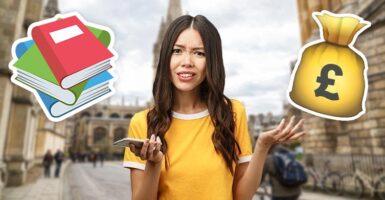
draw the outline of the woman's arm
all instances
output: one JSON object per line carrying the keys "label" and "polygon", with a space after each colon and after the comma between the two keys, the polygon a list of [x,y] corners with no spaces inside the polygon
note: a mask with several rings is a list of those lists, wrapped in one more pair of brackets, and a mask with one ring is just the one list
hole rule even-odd
{"label": "woman's arm", "polygon": [[160,175],[161,167],[161,162],[159,163],[147,163],[144,171],[136,169],[131,169],[131,179],[132,199],[134,200],[147,199],[145,200],[150,199],[156,200],[157,198],[158,187]]}
{"label": "woman's arm", "polygon": [[145,141],[142,148],[136,148],[135,145],[130,145],[130,150],[143,160],[147,160],[144,171],[136,169],[131,169],[131,178],[132,200],[141,200],[143,199],[148,200],[156,200],[157,198],[158,188],[161,169],[162,162],[163,158],[163,154],[160,150],[161,144],[159,137],[155,142],[155,136],[152,136],[150,140]]}
{"label": "woman's arm", "polygon": [[295,140],[306,134],[302,131],[300,131],[304,120],[300,120],[294,127],[294,117],[292,117],[288,125],[284,129],[284,120],[282,120],[278,127],[273,130],[260,134],[256,144],[252,158],[248,165],[244,165],[240,167],[237,166],[234,179],[234,199],[238,200],[251,199],[258,188],[261,180],[264,164],[269,150],[272,144]]}
{"label": "woman's arm", "polygon": [[[239,180],[235,183],[235,192],[234,199],[237,200],[252,199],[255,192],[259,186],[262,175],[265,159],[266,161],[267,153],[270,147],[262,146],[257,141],[251,161],[245,166],[239,168],[237,167],[240,171],[235,173],[238,173]],[[240,172],[243,171],[243,173]]]}

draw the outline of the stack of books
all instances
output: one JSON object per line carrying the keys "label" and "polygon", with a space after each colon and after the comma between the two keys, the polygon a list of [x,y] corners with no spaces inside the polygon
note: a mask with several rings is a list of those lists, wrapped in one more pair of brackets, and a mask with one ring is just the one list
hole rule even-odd
{"label": "stack of books", "polygon": [[108,48],[111,42],[111,36],[107,30],[103,30],[92,26],[86,26],[76,15],[35,26],[31,30],[32,38],[25,38],[17,41],[12,50],[17,59],[10,67],[13,71],[12,82],[34,93],[38,101],[41,105],[48,118],[54,121],[62,120],[64,116],[68,117],[68,112],[73,114],[90,106],[95,103],[112,95],[113,90],[112,85],[113,76],[109,69],[111,69],[111,59],[115,56]]}

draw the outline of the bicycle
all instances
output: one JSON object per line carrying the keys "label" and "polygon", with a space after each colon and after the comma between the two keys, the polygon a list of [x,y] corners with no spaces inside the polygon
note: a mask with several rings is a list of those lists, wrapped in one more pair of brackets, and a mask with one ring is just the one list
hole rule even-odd
{"label": "bicycle", "polygon": [[[342,192],[343,190],[343,194],[349,194],[354,197],[358,198],[362,198],[364,196],[365,192],[365,188],[368,188],[370,192],[370,195],[372,198],[376,196],[381,200],[385,200],[385,174],[383,171],[383,167],[380,167],[374,170],[380,175],[376,177],[372,177],[366,174],[362,171],[359,169],[355,168],[353,173],[350,173],[343,175],[342,179],[343,187]],[[353,166],[354,168],[354,163]]]}
{"label": "bicycle", "polygon": [[335,194],[339,195],[342,193],[341,186],[341,180],[342,176],[337,172],[333,171],[330,170],[330,162],[328,159],[324,164],[323,171],[319,172],[312,167],[307,169],[306,171],[308,175],[308,181],[311,185],[311,190],[314,191],[318,189],[316,188],[319,188],[329,194]]}

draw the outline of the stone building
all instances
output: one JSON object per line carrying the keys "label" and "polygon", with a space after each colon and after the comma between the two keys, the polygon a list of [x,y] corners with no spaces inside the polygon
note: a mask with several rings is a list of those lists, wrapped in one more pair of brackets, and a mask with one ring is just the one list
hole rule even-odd
{"label": "stone building", "polygon": [[[74,122],[75,133],[70,139],[71,147],[70,152],[83,154],[92,151],[101,151],[105,153],[107,157],[121,159],[123,154],[123,148],[119,147],[115,147],[112,145],[114,141],[126,137],[131,117],[137,112],[149,107],[136,105],[132,106],[127,106],[123,103],[120,105],[112,105],[106,102],[103,103],[100,103],[78,114],[74,118]],[[155,74],[159,57],[161,45],[165,32],[172,21],[183,14],[182,12],[180,0],[170,0],[167,12],[166,17],[162,17],[160,26],[156,41],[153,47],[153,69]]]}
{"label": "stone building", "polygon": [[75,133],[70,140],[71,147],[70,151],[81,155],[93,151],[95,152],[100,151],[106,154],[107,158],[112,158],[113,156],[118,159],[121,159],[123,154],[123,148],[113,146],[113,142],[123,138],[127,136],[128,126],[133,115],[137,112],[146,108],[147,107],[137,105],[133,106],[121,105],[113,105],[104,102],[93,106],[74,116],[74,122]]}
{"label": "stone building", "polygon": [[[352,13],[358,15],[371,22],[372,26],[360,34],[354,46],[366,56],[368,61],[368,81],[369,87],[366,102],[366,113],[356,120],[347,122],[330,120],[321,118],[302,112],[303,118],[306,118],[305,128],[307,135],[303,144],[307,164],[313,164],[321,167],[326,160],[330,160],[335,169],[343,169],[345,172],[352,167],[358,167],[372,173],[372,167],[385,166],[385,67],[385,0],[370,0],[366,1],[358,0],[340,0],[336,1],[328,0],[297,0],[298,6],[302,45],[319,38],[319,31],[316,24],[311,17],[311,13],[315,11],[328,10],[335,13]],[[301,113],[297,110],[291,107],[286,107],[288,113],[292,112]]]}
{"label": "stone building", "polygon": [[26,36],[27,29],[31,23],[54,16],[58,11],[57,4],[57,0],[1,0],[0,5],[0,103],[0,187],[8,186],[14,186],[23,184],[27,177],[28,173],[37,163],[41,163],[41,159],[44,152],[48,149],[64,149],[65,130],[66,122],[54,123],[50,122],[45,116],[31,93],[19,87],[14,86],[10,81],[11,72],[8,68],[8,64],[11,59],[11,47],[13,42],[17,39]]}

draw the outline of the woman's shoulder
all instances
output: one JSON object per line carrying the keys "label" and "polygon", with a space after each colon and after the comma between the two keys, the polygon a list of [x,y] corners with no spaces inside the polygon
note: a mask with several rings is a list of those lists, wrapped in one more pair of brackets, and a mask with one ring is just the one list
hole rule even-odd
{"label": "woman's shoulder", "polygon": [[233,111],[237,113],[240,112],[244,112],[245,110],[245,108],[242,102],[236,99],[230,99],[231,103],[232,103]]}
{"label": "woman's shoulder", "polygon": [[149,109],[146,109],[135,113],[131,119],[131,122],[129,123],[141,124],[145,124],[143,125],[147,124],[147,115],[149,111]]}

